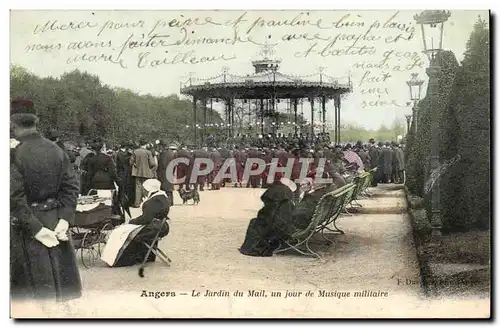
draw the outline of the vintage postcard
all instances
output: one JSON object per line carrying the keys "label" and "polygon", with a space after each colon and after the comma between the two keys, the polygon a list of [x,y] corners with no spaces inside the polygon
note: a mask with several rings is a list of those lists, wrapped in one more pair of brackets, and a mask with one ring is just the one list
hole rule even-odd
{"label": "vintage postcard", "polygon": [[277,11],[211,10],[10,10],[10,305],[13,318],[489,318],[491,301],[490,204],[490,10],[281,10]]}

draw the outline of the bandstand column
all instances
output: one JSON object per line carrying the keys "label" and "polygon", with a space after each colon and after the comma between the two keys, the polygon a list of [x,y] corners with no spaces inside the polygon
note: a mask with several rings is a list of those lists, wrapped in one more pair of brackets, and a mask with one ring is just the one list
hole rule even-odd
{"label": "bandstand column", "polygon": [[225,101],[225,121],[224,126],[226,133],[226,137],[229,137],[229,128],[228,124],[230,123],[230,117],[229,115],[230,111],[229,106],[230,108],[229,98],[226,98]]}
{"label": "bandstand column", "polygon": [[336,115],[336,131],[335,142],[336,144],[340,144],[341,143],[340,132],[340,111],[341,103],[340,99],[341,99],[339,94],[337,94],[334,98],[334,103]]}
{"label": "bandstand column", "polygon": [[314,134],[314,99],[315,98],[311,97],[309,99],[311,107],[311,138]]}
{"label": "bandstand column", "polygon": [[[271,99],[271,106],[270,111],[271,125],[272,133],[275,134],[276,134],[277,128],[276,123],[276,115],[275,108],[276,100],[274,94]],[[274,121],[274,125],[272,124]]]}
{"label": "bandstand column", "polygon": [[264,99],[260,99],[260,110],[261,114],[260,117],[261,135],[264,135],[264,125],[263,127],[264,119]]}
{"label": "bandstand column", "polygon": [[204,98],[203,101],[203,112],[204,110],[203,116],[204,114],[203,121],[203,132],[201,140],[203,144],[204,143],[206,139],[207,129],[207,98]]}
{"label": "bandstand column", "polygon": [[293,99],[294,113],[294,120],[295,124],[294,129],[294,133],[297,134],[298,132],[298,116],[297,112],[298,106],[298,99],[296,98]]}
{"label": "bandstand column", "polygon": [[194,95],[193,97],[193,120],[194,138],[194,142],[196,148],[197,146],[197,99]]}
{"label": "bandstand column", "polygon": [[230,99],[230,106],[231,120],[230,133],[230,137],[233,137],[234,135],[234,99],[232,96]]}
{"label": "bandstand column", "polygon": [[334,143],[337,144],[337,117],[336,104],[335,97],[333,97],[334,103]]}
{"label": "bandstand column", "polygon": [[210,124],[214,123],[213,122],[213,98],[210,98]]}
{"label": "bandstand column", "polygon": [[326,98],[324,95],[322,98],[322,120],[323,124],[322,128],[322,132],[325,133],[326,129]]}
{"label": "bandstand column", "polygon": [[[248,123],[251,128],[252,117],[251,119],[251,105],[252,101],[249,99],[248,101],[247,99],[248,105]],[[251,131],[250,128],[249,131]]]}

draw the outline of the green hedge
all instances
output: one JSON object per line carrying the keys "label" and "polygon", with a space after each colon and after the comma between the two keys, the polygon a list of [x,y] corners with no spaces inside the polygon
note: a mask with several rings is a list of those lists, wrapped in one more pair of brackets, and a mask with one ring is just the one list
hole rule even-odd
{"label": "green hedge", "polygon": [[431,107],[430,94],[431,90],[427,90],[427,95],[418,105],[418,130],[416,134],[412,130],[408,140],[407,151],[407,180],[409,192],[424,198],[425,207],[429,214],[431,203],[430,194],[424,194],[424,184],[429,174],[432,134],[433,110],[438,112],[440,160],[441,164],[452,161],[456,163],[448,167],[440,179],[440,197],[444,232],[451,231],[466,231],[472,229],[489,229],[490,205],[490,96],[489,31],[485,22],[478,20],[468,43],[461,67],[452,52],[448,51],[441,53],[438,59],[441,65],[436,100]]}

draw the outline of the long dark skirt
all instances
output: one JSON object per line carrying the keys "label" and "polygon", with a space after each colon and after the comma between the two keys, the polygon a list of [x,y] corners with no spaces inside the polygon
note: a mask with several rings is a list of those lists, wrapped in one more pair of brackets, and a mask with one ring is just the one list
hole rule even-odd
{"label": "long dark skirt", "polygon": [[[153,241],[156,234],[157,230],[151,227],[146,226],[139,233],[130,243],[125,249],[122,254],[117,260],[113,266],[118,267],[132,266],[143,262],[147,254],[148,248],[142,243],[145,242],[151,245]],[[169,232],[169,228],[168,223],[160,234],[158,239],[165,237]],[[156,256],[151,251],[148,257],[147,262],[153,262],[156,260]],[[158,241],[155,244],[157,247]]]}
{"label": "long dark skirt", "polygon": [[74,250],[71,240],[67,241],[60,241],[59,245],[52,248],[48,248],[32,237],[25,234],[21,231],[16,229],[11,234],[11,294],[13,299],[29,299],[65,301],[81,297],[82,287]]}
{"label": "long dark skirt", "polygon": [[244,242],[243,243],[239,250],[244,255],[265,257],[272,256],[274,251],[280,246],[280,242],[278,238],[271,236],[270,229],[264,220],[255,218],[250,220]]}

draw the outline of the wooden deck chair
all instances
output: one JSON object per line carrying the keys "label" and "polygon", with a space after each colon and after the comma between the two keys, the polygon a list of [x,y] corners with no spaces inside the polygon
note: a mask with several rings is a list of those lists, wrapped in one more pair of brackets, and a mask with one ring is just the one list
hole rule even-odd
{"label": "wooden deck chair", "polygon": [[[315,257],[319,259],[323,259],[320,255],[312,250],[309,245],[310,238],[317,232],[316,227],[322,222],[326,220],[329,213],[336,200],[332,192],[330,192],[322,196],[316,207],[312,218],[309,224],[305,229],[294,232],[290,239],[283,241],[283,245],[274,252],[276,254],[291,249],[303,255]],[[301,246],[305,246],[305,250],[300,249]]]}
{"label": "wooden deck chair", "polygon": [[145,257],[138,271],[140,278],[144,277],[144,268],[151,253],[151,252],[158,258],[168,266],[170,266],[171,260],[158,246],[158,244],[161,239],[160,234],[163,228],[167,223],[167,216],[161,220],[161,221],[157,219],[153,220],[153,225],[157,230],[156,234],[151,244],[144,242],[143,243],[148,249]]}

